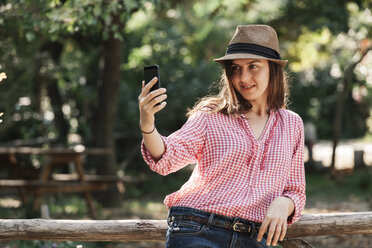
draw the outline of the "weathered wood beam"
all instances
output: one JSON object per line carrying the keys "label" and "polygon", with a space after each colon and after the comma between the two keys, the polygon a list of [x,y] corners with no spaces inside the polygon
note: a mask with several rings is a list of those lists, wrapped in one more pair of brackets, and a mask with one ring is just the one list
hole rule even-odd
{"label": "weathered wood beam", "polygon": [[7,240],[44,240],[67,241],[161,241],[165,239],[166,224],[166,220],[54,220],[32,219],[22,220],[0,220],[0,241]]}
{"label": "weathered wood beam", "polygon": [[[164,241],[167,225],[165,220],[55,220],[33,219],[4,219],[0,221],[0,241],[11,240],[44,240],[67,241]],[[349,234],[372,234],[372,212],[359,212],[355,213],[348,213],[303,215],[300,220],[288,229],[287,238],[330,235]]]}
{"label": "weathered wood beam", "polygon": [[300,220],[288,228],[288,233],[287,237],[290,238],[312,236],[336,235],[343,234],[372,234],[372,212],[348,212],[346,213],[339,213],[317,214],[307,214],[302,216]]}

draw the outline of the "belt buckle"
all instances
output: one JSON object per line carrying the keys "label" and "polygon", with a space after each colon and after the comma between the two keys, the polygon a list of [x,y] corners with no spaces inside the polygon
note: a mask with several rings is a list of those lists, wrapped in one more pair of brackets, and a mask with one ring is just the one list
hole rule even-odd
{"label": "belt buckle", "polygon": [[245,224],[239,222],[235,222],[237,223],[234,223],[233,228],[234,231],[241,232],[249,232],[251,231],[251,227],[252,226],[248,225],[248,229]]}

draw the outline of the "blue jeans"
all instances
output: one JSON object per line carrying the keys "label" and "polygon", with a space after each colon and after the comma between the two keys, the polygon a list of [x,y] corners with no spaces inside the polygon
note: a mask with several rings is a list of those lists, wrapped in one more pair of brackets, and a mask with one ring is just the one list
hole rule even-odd
{"label": "blue jeans", "polygon": [[[214,214],[196,209],[185,207],[173,207],[169,210],[168,223],[168,227],[165,248],[254,248],[267,248],[265,237],[259,243],[256,238],[258,233],[254,227],[252,232],[237,232],[226,228],[213,225],[212,224],[217,220],[245,223],[250,223],[249,221],[239,218],[228,217]],[[197,219],[206,219],[208,223],[204,224],[190,220],[181,220],[173,216],[193,216]]]}

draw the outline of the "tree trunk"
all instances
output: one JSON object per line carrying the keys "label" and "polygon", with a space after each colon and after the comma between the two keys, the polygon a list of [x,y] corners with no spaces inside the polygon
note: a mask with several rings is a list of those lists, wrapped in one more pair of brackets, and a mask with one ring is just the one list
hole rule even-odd
{"label": "tree trunk", "polygon": [[[94,142],[97,147],[111,149],[113,153],[97,158],[97,174],[102,175],[116,175],[117,171],[117,167],[115,159],[114,128],[118,99],[119,85],[121,78],[120,66],[122,50],[122,42],[114,37],[111,33],[108,40],[104,42],[103,55],[104,61],[102,77],[102,81],[98,88],[99,92],[98,96],[99,96],[97,109],[95,112],[95,123]],[[120,196],[115,186],[112,186],[107,193],[101,194],[98,198],[104,206],[118,206],[120,203]]]}
{"label": "tree trunk", "polygon": [[353,72],[355,68],[364,58],[372,47],[368,47],[362,54],[362,55],[359,60],[350,65],[346,68],[344,73],[344,77],[341,84],[342,88],[340,92],[339,90],[336,106],[336,110],[334,119],[333,130],[333,146],[331,166],[331,170],[335,170],[336,149],[339,141],[340,139],[342,124],[343,105],[345,97],[349,92],[353,74]]}
{"label": "tree trunk", "polygon": [[[64,116],[62,109],[64,103],[61,96],[57,80],[53,78],[47,77],[47,89],[48,95],[50,99],[54,115],[54,122],[55,126],[58,131],[58,142],[63,145],[67,144],[68,135],[70,126]],[[63,48],[63,44],[56,42],[49,42],[43,46],[41,49],[48,52],[56,65],[58,65]]]}
{"label": "tree trunk", "polygon": [[33,111],[37,113],[41,116],[42,115],[41,106],[42,91],[43,85],[42,86],[43,79],[39,72],[42,66],[42,60],[39,55],[39,57],[35,59],[34,66],[34,71],[36,72],[33,78],[32,96],[31,101],[32,99],[32,104],[31,106]]}
{"label": "tree trunk", "polygon": [[335,170],[336,149],[340,138],[342,120],[343,108],[343,104],[345,97],[349,91],[349,87],[351,79],[353,72],[353,68],[349,67],[345,70],[344,77],[341,84],[342,88],[341,91],[339,91],[337,99],[336,106],[334,121],[333,128],[333,146],[332,155],[331,166],[331,170]]}
{"label": "tree trunk", "polygon": [[58,131],[58,143],[60,143],[64,146],[67,144],[69,129],[70,128],[68,123],[65,118],[62,110],[63,102],[58,86],[58,84],[57,80],[53,79],[47,83],[47,88],[48,94],[50,99],[54,114],[54,120],[55,126]]}

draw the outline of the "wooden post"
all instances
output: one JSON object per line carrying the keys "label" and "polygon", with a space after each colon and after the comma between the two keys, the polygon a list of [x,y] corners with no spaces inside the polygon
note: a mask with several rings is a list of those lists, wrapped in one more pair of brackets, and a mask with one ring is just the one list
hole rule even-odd
{"label": "wooden post", "polygon": [[[165,220],[54,220],[32,219],[10,219],[8,220],[0,220],[0,241],[11,240],[44,240],[67,241],[115,241],[119,242],[134,241],[164,241],[165,239],[167,224]],[[311,215],[303,215],[300,220],[288,228],[287,238],[291,238],[311,236],[336,235],[345,234],[372,234],[372,212],[358,212],[355,213],[317,214]]]}
{"label": "wooden post", "polygon": [[[79,176],[79,180],[82,182],[85,182],[86,180],[85,174],[83,166],[83,158],[81,154],[77,155],[79,156],[74,156],[74,161],[76,169],[77,172]],[[96,219],[96,215],[95,210],[93,204],[93,200],[92,195],[90,191],[86,191],[85,193],[84,191],[84,195],[86,202],[87,207],[89,212],[92,219]]]}
{"label": "wooden post", "polygon": [[[45,163],[42,167],[41,173],[39,177],[39,180],[42,182],[47,182],[49,179],[50,175],[52,171],[53,162],[51,158],[48,155],[45,159]],[[34,209],[38,209],[41,203],[42,192],[38,189],[35,195],[35,198],[33,203],[33,207]]]}

